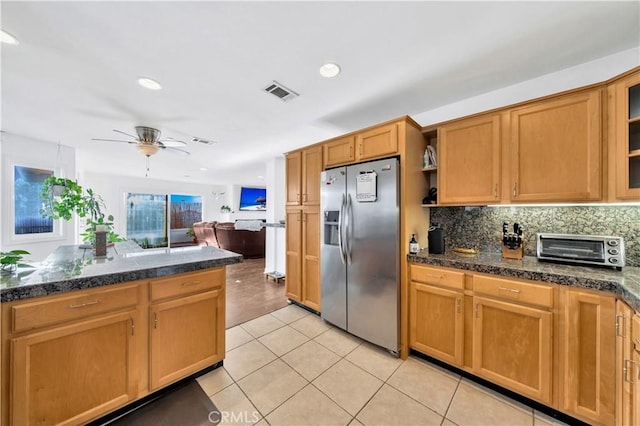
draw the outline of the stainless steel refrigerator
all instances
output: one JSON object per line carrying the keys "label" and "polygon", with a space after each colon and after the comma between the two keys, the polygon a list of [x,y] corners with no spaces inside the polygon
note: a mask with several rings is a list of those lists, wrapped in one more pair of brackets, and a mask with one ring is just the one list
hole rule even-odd
{"label": "stainless steel refrigerator", "polygon": [[321,230],[321,283],[322,289],[321,314],[323,319],[351,333],[397,354],[398,350],[399,320],[399,165],[396,157],[327,170],[321,173],[321,211],[323,215]]}

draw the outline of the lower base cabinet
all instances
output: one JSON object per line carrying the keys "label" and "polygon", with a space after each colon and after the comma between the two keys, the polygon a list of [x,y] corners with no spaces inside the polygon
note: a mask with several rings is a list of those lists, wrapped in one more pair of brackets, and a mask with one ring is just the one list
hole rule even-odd
{"label": "lower base cabinet", "polygon": [[224,345],[223,334],[216,331],[220,329],[224,330],[224,293],[220,290],[214,290],[153,305],[151,309],[150,328],[150,387],[152,391],[213,364],[224,357]]}
{"label": "lower base cabinet", "polygon": [[473,371],[480,376],[511,389],[523,395],[534,398],[548,404],[552,404],[552,343],[552,313],[544,310],[481,297],[474,297],[473,346]]}
{"label": "lower base cabinet", "polygon": [[[624,303],[605,293],[454,269],[411,264],[409,342],[411,348],[485,379],[593,425],[640,425],[640,316]],[[616,319],[616,302],[619,310]]]}
{"label": "lower base cabinet", "polygon": [[63,326],[13,339],[11,343],[11,374],[13,381],[12,392],[11,425],[24,425],[80,424],[127,403],[137,397],[137,372],[135,336],[134,327],[139,313],[135,310],[99,317],[77,324]]}

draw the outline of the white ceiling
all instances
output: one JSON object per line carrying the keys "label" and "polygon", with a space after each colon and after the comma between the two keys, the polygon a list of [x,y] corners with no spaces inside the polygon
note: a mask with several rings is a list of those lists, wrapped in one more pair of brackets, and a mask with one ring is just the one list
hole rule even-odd
{"label": "white ceiling", "polygon": [[[164,136],[188,141],[189,158],[162,152],[152,157],[150,178],[218,184],[227,183],[259,184],[258,174],[264,176],[266,161],[286,151],[404,115],[414,115],[473,96],[639,46],[640,2],[616,2],[211,2],[151,1],[129,2],[1,2],[1,27],[19,38],[19,46],[2,45],[1,60],[2,131],[78,148],[79,157],[93,159],[89,171],[144,177],[146,159],[131,145],[94,141],[90,138],[120,138],[112,129],[133,133],[136,125],[158,127]],[[301,95],[287,103],[261,90],[274,79]],[[323,79],[317,71],[324,62],[339,62],[343,72],[334,79]],[[137,85],[138,76],[154,77],[164,86],[162,91],[150,91]],[[211,147],[189,141],[194,136],[218,141]]]}

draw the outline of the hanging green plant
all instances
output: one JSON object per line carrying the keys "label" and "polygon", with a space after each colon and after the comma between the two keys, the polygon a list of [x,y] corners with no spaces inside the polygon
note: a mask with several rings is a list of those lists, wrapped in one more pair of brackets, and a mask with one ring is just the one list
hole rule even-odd
{"label": "hanging green plant", "polygon": [[[66,178],[52,176],[44,180],[40,195],[43,202],[41,213],[44,218],[71,220],[76,213],[80,218],[86,218],[87,227],[80,235],[84,241],[93,243],[95,239],[95,225],[105,225],[107,230],[107,242],[115,242],[126,240],[113,231],[113,215],[105,216],[103,212],[105,205],[103,199],[91,189],[85,189],[76,182]],[[62,186],[66,188],[58,197],[53,194],[53,186]]]}

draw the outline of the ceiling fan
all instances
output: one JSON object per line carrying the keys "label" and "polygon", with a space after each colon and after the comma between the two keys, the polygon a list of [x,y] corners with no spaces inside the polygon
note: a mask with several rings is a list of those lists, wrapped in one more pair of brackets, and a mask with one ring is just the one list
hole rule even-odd
{"label": "ceiling fan", "polygon": [[137,136],[115,129],[113,131],[132,138],[132,140],[120,140],[112,139],[92,138],[92,140],[99,141],[116,142],[134,144],[139,152],[147,157],[147,177],[149,170],[149,157],[162,150],[181,155],[191,155],[188,151],[178,148],[187,145],[185,142],[171,138],[160,139],[161,133],[158,129],[145,126],[135,126]]}

